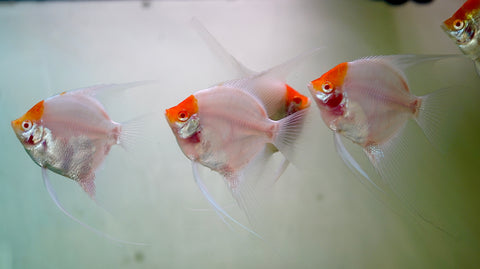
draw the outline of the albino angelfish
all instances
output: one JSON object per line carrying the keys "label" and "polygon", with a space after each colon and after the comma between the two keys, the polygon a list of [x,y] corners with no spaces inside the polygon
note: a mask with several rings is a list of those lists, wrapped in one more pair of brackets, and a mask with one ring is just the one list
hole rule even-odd
{"label": "albino angelfish", "polygon": [[403,70],[420,63],[436,61],[448,57],[455,57],[449,55],[441,56],[392,55],[390,56],[377,56],[359,59],[354,61],[341,63],[310,83],[308,87],[319,109],[324,122],[334,133],[334,139],[337,151],[347,165],[367,179],[376,189],[383,191],[368,175],[354,158],[347,150],[342,141],[342,136],[360,146],[376,170],[398,196],[405,200],[403,195],[396,190],[393,183],[389,182],[396,172],[391,170],[398,156],[395,150],[395,146],[402,137],[402,131],[409,119],[415,120],[419,125],[429,140],[435,144],[438,142],[437,128],[441,118],[438,113],[442,108],[442,102],[448,102],[449,93],[454,93],[456,89],[450,88],[442,89],[423,96],[417,96],[411,93],[408,81]]}
{"label": "albino angelfish", "polygon": [[252,180],[244,176],[250,174],[246,170],[262,168],[268,158],[272,154],[269,145],[274,145],[281,153],[288,154],[302,125],[302,120],[307,109],[300,110],[288,116],[277,121],[271,120],[268,115],[263,103],[251,93],[243,89],[224,84],[196,92],[177,105],[166,110],[166,118],[183,153],[192,161],[195,179],[205,196],[222,218],[226,217],[260,238],[259,235],[241,224],[228,215],[210,196],[198,174],[196,165],[200,164],[221,174],[236,200],[251,220],[252,195],[252,189],[256,186],[248,186]]}
{"label": "albino angelfish", "polygon": [[101,85],[64,92],[37,103],[21,117],[10,123],[17,137],[33,161],[42,168],[44,182],[52,198],[60,209],[71,218],[88,228],[113,240],[126,243],[133,243],[116,239],[102,233],[76,219],[65,210],[58,201],[48,179],[47,169],[61,175],[76,181],[91,198],[95,200],[95,172],[108,154],[112,145],[122,145],[130,136],[132,130],[128,127],[136,125],[121,124],[111,120],[101,103],[94,97],[98,92],[106,90],[122,89],[139,85],[139,83],[132,83],[128,84],[121,84]]}

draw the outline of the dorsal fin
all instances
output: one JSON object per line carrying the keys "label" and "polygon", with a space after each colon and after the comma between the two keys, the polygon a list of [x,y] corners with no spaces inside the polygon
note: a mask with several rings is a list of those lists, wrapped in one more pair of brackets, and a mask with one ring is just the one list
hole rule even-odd
{"label": "dorsal fin", "polygon": [[223,61],[227,62],[234,68],[236,73],[237,73],[237,77],[241,77],[252,76],[257,72],[251,70],[245,66],[241,63],[222,46],[216,39],[204,26],[197,18],[192,18],[191,24],[212,52]]}

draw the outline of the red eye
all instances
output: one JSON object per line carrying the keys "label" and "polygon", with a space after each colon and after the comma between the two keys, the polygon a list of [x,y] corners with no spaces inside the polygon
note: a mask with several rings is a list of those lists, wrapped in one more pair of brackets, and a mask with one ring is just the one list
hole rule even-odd
{"label": "red eye", "polygon": [[332,92],[332,91],[334,87],[332,83],[327,81],[327,83],[326,81],[323,85],[322,83],[322,89],[324,93],[328,93]]}
{"label": "red eye", "polygon": [[23,127],[24,131],[27,131],[31,129],[32,127],[32,122],[28,120],[25,120],[22,124],[22,129]]}
{"label": "red eye", "polygon": [[461,20],[458,19],[453,22],[453,26],[455,30],[459,30],[463,28],[464,26],[464,22]]}
{"label": "red eye", "polygon": [[187,120],[188,120],[189,114],[187,111],[183,110],[179,112],[178,115],[178,120],[183,122]]}

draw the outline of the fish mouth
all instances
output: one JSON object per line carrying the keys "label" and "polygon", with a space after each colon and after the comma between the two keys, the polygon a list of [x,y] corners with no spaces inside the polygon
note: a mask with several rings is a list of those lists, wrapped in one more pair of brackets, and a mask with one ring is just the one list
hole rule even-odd
{"label": "fish mouth", "polygon": [[312,96],[316,96],[316,94],[317,90],[315,89],[313,84],[312,83],[311,81],[307,86]]}
{"label": "fish mouth", "polygon": [[18,119],[11,121],[11,126],[14,132],[17,136],[18,137],[20,137],[22,133],[21,124],[21,119]]}

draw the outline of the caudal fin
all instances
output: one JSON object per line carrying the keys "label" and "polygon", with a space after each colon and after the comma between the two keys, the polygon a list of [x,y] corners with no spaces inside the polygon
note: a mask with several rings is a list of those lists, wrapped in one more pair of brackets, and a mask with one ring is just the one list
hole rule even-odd
{"label": "caudal fin", "polygon": [[278,149],[286,158],[286,159],[294,164],[298,162],[301,153],[300,150],[298,138],[299,138],[301,134],[305,124],[307,123],[307,116],[310,111],[310,107],[301,110],[296,112],[278,121],[279,125],[278,131],[274,139],[273,143]]}
{"label": "caudal fin", "polygon": [[145,128],[149,123],[151,119],[151,114],[146,114],[132,119],[125,122],[121,123],[121,128],[120,135],[118,140],[118,144],[124,148],[125,150],[130,151],[138,144],[138,142],[146,137],[145,134],[146,133]]}
{"label": "caudal fin", "polygon": [[455,94],[459,94],[459,88],[447,88],[441,89],[421,97],[420,98],[422,102],[417,115],[415,119],[428,139],[438,150],[442,151],[441,134],[441,129],[442,123],[448,116],[448,110],[450,105],[456,98]]}

